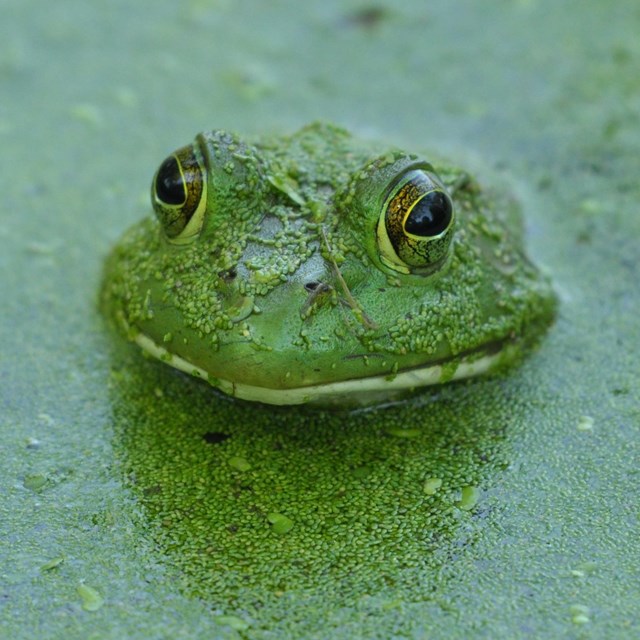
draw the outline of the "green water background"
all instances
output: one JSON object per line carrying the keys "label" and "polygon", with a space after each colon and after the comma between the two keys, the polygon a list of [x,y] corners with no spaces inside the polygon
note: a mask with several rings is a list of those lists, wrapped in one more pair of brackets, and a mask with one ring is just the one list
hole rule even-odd
{"label": "green water background", "polygon": [[[1,378],[0,455],[0,636],[14,638],[345,637],[630,638],[639,637],[638,471],[640,303],[638,238],[640,234],[640,5],[632,0],[401,2],[190,1],[181,3],[2,0],[0,4],[0,172],[4,185],[0,208]],[[318,117],[337,122],[360,134],[485,164],[513,184],[525,203],[529,253],[551,273],[561,300],[558,320],[538,351],[507,378],[451,386],[401,407],[351,416],[260,408],[223,401],[200,384],[142,357],[108,331],[96,308],[102,261],[122,231],[147,212],[149,179],[161,159],[205,128],[226,128],[244,133],[289,132]]]}

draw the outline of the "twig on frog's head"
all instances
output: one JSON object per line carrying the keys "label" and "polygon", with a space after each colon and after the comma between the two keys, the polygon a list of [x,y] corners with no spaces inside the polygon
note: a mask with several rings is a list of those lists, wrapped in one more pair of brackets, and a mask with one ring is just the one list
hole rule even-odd
{"label": "twig on frog's head", "polygon": [[379,328],[376,322],[368,317],[368,316],[353,296],[341,273],[325,232],[325,228],[321,225],[320,229],[323,241],[327,254],[329,263],[331,264],[332,268],[345,297],[347,303],[356,317],[366,328],[374,330]]}

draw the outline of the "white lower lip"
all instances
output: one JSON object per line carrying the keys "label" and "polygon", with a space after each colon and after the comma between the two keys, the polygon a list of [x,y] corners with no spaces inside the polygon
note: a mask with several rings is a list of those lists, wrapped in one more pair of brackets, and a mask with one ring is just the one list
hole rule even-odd
{"label": "white lower lip", "polygon": [[493,368],[504,355],[504,349],[488,355],[473,355],[461,358],[454,373],[451,363],[439,364],[399,372],[392,376],[386,375],[347,380],[289,389],[276,389],[235,382],[219,378],[213,378],[203,369],[178,356],[172,354],[141,333],[135,337],[135,341],[140,347],[151,355],[184,372],[203,379],[230,396],[242,399],[276,405],[292,405],[308,403],[325,404],[339,404],[341,400],[351,399],[357,404],[359,397],[367,402],[377,401],[381,402],[399,391],[477,376]]}

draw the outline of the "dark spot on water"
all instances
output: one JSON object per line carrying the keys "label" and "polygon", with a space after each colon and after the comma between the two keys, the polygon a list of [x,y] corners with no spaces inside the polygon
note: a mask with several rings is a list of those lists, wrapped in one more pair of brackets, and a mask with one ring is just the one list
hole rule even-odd
{"label": "dark spot on water", "polygon": [[614,388],[612,391],[613,395],[617,396],[622,395],[626,395],[630,392],[628,388]]}
{"label": "dark spot on water", "polygon": [[581,230],[576,236],[576,244],[590,244],[592,240],[591,232],[586,230]]}
{"label": "dark spot on water", "polygon": [[344,16],[341,21],[342,26],[366,29],[371,29],[376,27],[386,20],[390,18],[392,12],[386,7],[378,5],[371,5],[358,8]]}
{"label": "dark spot on water", "polygon": [[223,442],[232,436],[222,432],[208,432],[203,435],[203,439],[209,444],[218,444]]}

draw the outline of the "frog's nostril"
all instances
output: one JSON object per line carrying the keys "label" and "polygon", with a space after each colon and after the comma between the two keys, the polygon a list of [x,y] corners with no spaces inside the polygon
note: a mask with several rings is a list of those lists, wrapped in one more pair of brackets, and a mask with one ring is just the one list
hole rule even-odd
{"label": "frog's nostril", "polygon": [[234,280],[237,276],[237,271],[233,268],[231,268],[227,270],[219,273],[218,275],[226,282],[230,282]]}
{"label": "frog's nostril", "polygon": [[316,281],[311,281],[304,284],[304,287],[307,291],[312,292],[316,291],[321,285],[322,284]]}

